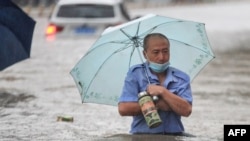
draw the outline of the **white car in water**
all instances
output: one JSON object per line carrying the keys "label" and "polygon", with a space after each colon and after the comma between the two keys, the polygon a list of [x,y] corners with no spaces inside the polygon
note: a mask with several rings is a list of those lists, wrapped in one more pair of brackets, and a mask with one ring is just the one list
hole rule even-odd
{"label": "white car in water", "polygon": [[129,14],[126,9],[122,0],[59,0],[49,18],[49,22],[46,31],[46,36],[49,37],[53,36],[54,37],[68,37],[72,36],[74,37],[81,36],[79,37],[86,36],[91,36],[95,35],[99,36],[107,27],[112,26],[118,25],[126,22],[130,20]]}

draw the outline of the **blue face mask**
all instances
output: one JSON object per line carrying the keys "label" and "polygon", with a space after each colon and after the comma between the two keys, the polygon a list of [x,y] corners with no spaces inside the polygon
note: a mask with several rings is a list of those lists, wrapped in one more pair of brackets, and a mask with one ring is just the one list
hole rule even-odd
{"label": "blue face mask", "polygon": [[151,68],[154,72],[159,73],[163,72],[164,71],[169,67],[170,63],[169,62],[163,63],[165,64],[160,64],[149,61],[149,68]]}

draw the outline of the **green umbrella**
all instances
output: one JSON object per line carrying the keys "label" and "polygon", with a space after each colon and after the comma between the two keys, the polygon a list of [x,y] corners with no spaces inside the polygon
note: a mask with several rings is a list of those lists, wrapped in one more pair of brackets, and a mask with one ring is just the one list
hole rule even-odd
{"label": "green umbrella", "polygon": [[143,47],[142,46],[143,38],[150,33],[161,33],[168,37],[170,42],[170,61],[171,65],[187,73],[192,81],[195,77],[206,65],[209,62],[215,57],[210,46],[205,29],[205,25],[202,23],[166,17],[164,16],[150,14],[127,23],[106,29],[87,52],[79,61],[70,72],[77,86],[81,95],[82,102],[103,104],[116,106],[122,90],[124,80],[127,72],[130,66],[146,61],[142,56]]}

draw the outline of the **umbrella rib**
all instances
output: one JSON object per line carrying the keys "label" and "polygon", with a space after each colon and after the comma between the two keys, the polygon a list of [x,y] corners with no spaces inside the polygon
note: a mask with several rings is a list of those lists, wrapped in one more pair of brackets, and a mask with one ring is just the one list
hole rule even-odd
{"label": "umbrella rib", "polygon": [[119,30],[125,35],[132,41],[133,41],[133,38],[138,37],[138,35],[140,27],[141,22],[138,22],[136,33],[136,35],[132,36],[127,33],[122,29]]}
{"label": "umbrella rib", "polygon": [[126,33],[124,30],[120,29],[121,32],[125,35],[131,40],[132,40],[132,36]]}
{"label": "umbrella rib", "polygon": [[128,40],[123,40],[125,41],[115,41],[107,42],[103,43],[88,51],[85,55],[86,56],[93,51],[99,48],[100,47],[101,47],[105,44],[113,43],[124,44],[130,44],[125,42]]}
{"label": "umbrella rib", "polygon": [[[138,44],[139,46],[134,45],[136,44],[132,44],[132,50],[130,54],[129,66],[130,66],[132,61],[131,60],[132,57],[135,51],[135,48],[137,48],[138,56],[139,54],[140,59],[142,62],[143,63],[142,57],[139,51],[138,47],[140,47],[141,46],[142,48],[142,44],[139,40]],[[139,39],[139,38],[138,37],[138,39]]]}
{"label": "umbrella rib", "polygon": [[152,28],[141,34],[140,36],[144,36],[148,34],[153,32],[155,29],[156,28],[159,26],[156,26]]}
{"label": "umbrella rib", "polygon": [[132,46],[132,50],[130,54],[129,65],[129,67],[131,63],[131,59],[135,49],[135,46]]}
{"label": "umbrella rib", "polygon": [[172,40],[177,42],[182,43],[186,45],[191,48],[194,48],[203,52],[211,56],[212,57],[216,57],[213,55],[209,53],[211,52],[207,52],[203,50],[198,47],[188,44],[184,42],[183,42],[173,39],[170,38],[169,40]]}
{"label": "umbrella rib", "polygon": [[138,36],[139,31],[141,22],[139,22],[137,27],[136,36]]}

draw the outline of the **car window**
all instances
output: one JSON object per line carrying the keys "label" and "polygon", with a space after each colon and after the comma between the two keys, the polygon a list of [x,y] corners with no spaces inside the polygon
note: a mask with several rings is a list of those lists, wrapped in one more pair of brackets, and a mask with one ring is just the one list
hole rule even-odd
{"label": "car window", "polygon": [[114,10],[113,6],[108,5],[104,5],[82,4],[75,4],[73,5],[62,5],[59,9],[58,13],[57,14],[58,17],[73,18],[110,18],[115,16],[114,14]]}

